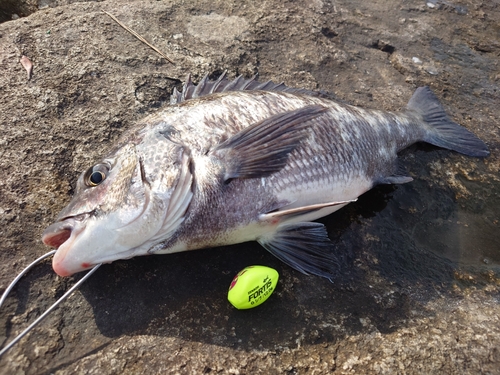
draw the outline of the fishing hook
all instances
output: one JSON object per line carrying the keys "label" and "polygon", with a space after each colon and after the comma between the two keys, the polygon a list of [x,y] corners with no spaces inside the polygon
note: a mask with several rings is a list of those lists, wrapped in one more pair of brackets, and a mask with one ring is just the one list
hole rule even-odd
{"label": "fishing hook", "polygon": [[[102,263],[95,266],[61,297],[41,315],[22,332],[17,336],[8,344],[4,348],[0,350],[0,357],[4,354],[27,334],[46,317],[62,302],[66,299],[87,279],[102,265]],[[6,289],[0,299],[0,308],[15,285],[30,269],[43,260],[52,255],[57,251],[53,250],[38,258],[25,268],[10,284]]]}

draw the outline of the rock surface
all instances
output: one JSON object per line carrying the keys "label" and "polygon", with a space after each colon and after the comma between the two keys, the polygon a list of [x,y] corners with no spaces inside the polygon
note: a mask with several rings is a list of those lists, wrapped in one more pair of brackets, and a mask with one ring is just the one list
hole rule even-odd
{"label": "rock surface", "polygon": [[[120,1],[26,0],[18,12],[12,2],[4,2],[1,15],[16,13],[22,17],[0,24],[0,170],[0,290],[4,289],[22,268],[46,250],[39,237],[70,198],[78,174],[104,153],[125,128],[167,103],[170,91],[190,72],[196,81],[207,72],[215,76],[226,69],[231,76],[260,74],[261,79],[287,82],[290,86],[324,90],[354,105],[392,110],[403,107],[417,86],[430,85],[453,119],[475,132],[489,144],[492,155],[484,160],[468,158],[429,146],[415,145],[401,154],[402,163],[416,181],[406,185],[378,187],[357,202],[324,219],[338,251],[345,252],[346,263],[335,282],[300,274],[286,267],[255,243],[174,255],[145,257],[103,266],[75,295],[0,360],[0,374],[180,374],[203,373],[244,374],[415,373],[500,374],[500,162],[500,4],[496,1],[322,1]],[[0,339],[4,345],[75,282],[55,276],[48,263],[37,267],[19,283],[0,312]],[[265,304],[251,311],[236,311],[226,300],[227,288],[235,273],[250,264],[263,264],[276,268],[282,276],[277,291]],[[110,12],[176,61],[170,64],[119,26],[102,11]],[[23,54],[34,64],[31,80],[19,60]]]}

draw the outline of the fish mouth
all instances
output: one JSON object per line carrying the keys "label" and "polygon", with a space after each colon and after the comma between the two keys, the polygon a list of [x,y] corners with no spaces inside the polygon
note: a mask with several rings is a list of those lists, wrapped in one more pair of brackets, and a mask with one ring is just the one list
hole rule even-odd
{"label": "fish mouth", "polygon": [[58,222],[53,224],[46,229],[42,235],[42,242],[49,246],[57,249],[65,242],[70,238],[73,227],[68,223],[64,223]]}
{"label": "fish mouth", "polygon": [[47,245],[56,248],[57,251],[53,259],[53,270],[60,276],[69,276],[74,273],[64,268],[62,264],[67,252],[75,241],[78,235],[84,230],[86,226],[84,223],[91,213],[85,213],[74,216],[65,217],[46,228],[42,235],[42,242]]}
{"label": "fish mouth", "polygon": [[57,249],[68,240],[71,236],[76,227],[77,222],[83,222],[91,215],[88,213],[65,217],[58,221],[54,223],[45,229],[42,235],[42,242],[48,246],[53,247]]}

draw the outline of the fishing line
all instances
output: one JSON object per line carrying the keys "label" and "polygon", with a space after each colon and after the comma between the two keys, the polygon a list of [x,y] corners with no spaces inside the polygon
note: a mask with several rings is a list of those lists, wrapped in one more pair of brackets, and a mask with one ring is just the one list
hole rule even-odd
{"label": "fishing line", "polygon": [[[62,302],[66,299],[89,277],[103,264],[99,264],[95,266],[61,297],[41,315],[22,332],[11,341],[10,343],[0,350],[0,357],[4,354],[27,334],[48,315]],[[0,308],[15,285],[33,266],[50,256],[54,254],[57,250],[52,250],[35,260],[29,265],[12,281],[3,294],[0,300]]]}

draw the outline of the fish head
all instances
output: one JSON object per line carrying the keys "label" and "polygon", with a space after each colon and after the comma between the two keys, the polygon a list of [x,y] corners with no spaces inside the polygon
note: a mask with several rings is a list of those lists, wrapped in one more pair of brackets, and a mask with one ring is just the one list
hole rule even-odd
{"label": "fish head", "polygon": [[156,238],[166,230],[172,229],[172,225],[168,225],[168,217],[169,200],[180,183],[189,196],[183,198],[189,199],[191,176],[187,172],[181,179],[182,169],[187,170],[187,157],[180,147],[172,147],[169,153],[170,165],[179,166],[169,168],[158,182],[159,186],[152,186],[151,178],[147,176],[144,157],[149,155],[138,154],[135,144],[126,144],[80,175],[73,198],[66,208],[62,210],[55,222],[43,232],[42,241],[47,245],[57,248],[53,261],[53,269],[59,276],[68,276],[90,268],[100,263],[107,263],[120,259],[126,259],[139,255],[145,255]]}

